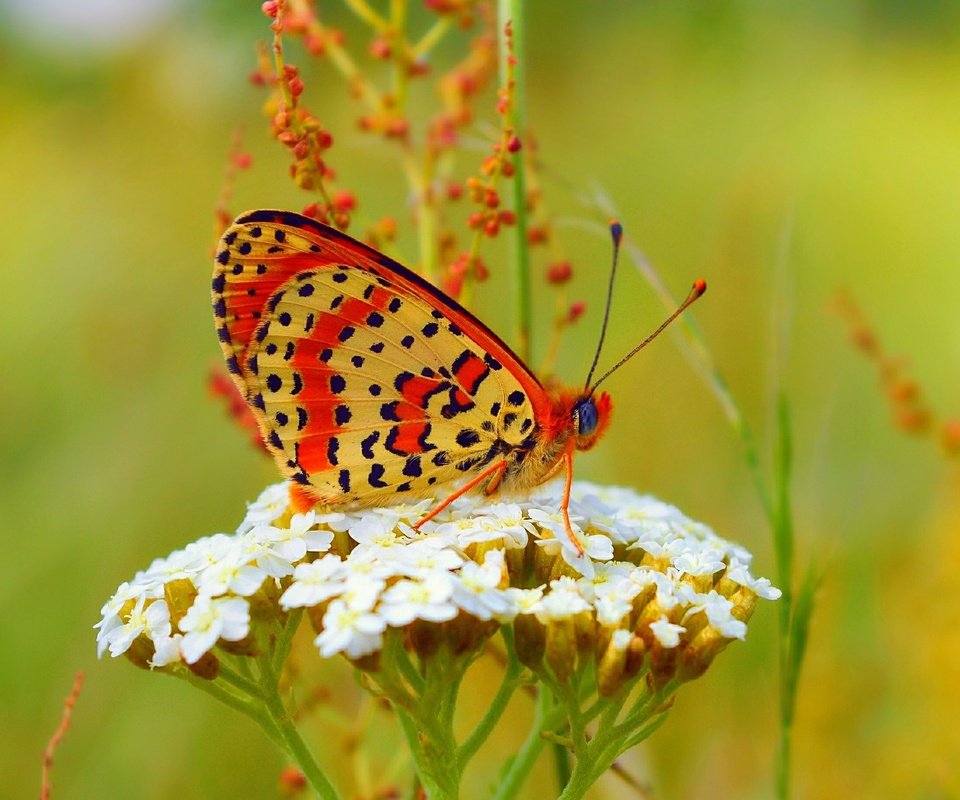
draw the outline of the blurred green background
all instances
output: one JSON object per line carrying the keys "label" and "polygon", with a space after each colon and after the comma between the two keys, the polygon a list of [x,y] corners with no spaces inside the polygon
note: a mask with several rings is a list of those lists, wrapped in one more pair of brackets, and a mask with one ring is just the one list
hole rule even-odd
{"label": "blurred green background", "polygon": [[[960,470],[928,438],[910,439],[894,428],[873,367],[850,348],[845,326],[827,307],[837,288],[850,288],[890,351],[905,353],[935,408],[960,412],[960,224],[960,6],[947,0],[843,2],[539,3],[528,4],[528,112],[549,171],[545,194],[576,270],[571,297],[587,301],[588,315],[564,346],[558,372],[580,382],[593,352],[609,244],[577,223],[601,218],[570,190],[600,188],[616,202],[623,222],[677,295],[702,274],[711,288],[694,312],[713,355],[766,449],[771,429],[772,321],[779,306],[789,307],[793,336],[785,368],[796,425],[795,503],[801,564],[812,558],[824,574],[801,683],[794,745],[796,797],[960,798],[960,603],[954,595],[960,573]],[[0,796],[36,796],[43,749],[78,669],[87,681],[54,770],[55,798],[273,797],[282,759],[250,723],[182,684],[95,656],[93,623],[115,587],[152,560],[206,533],[234,528],[249,500],[276,474],[206,395],[205,376],[219,358],[208,301],[215,203],[233,130],[243,125],[255,168],[240,176],[232,208],[301,207],[310,200],[286,179],[287,157],[266,134],[261,92],[248,84],[255,40],[268,32],[257,3],[95,2],[78,4],[12,0],[0,7],[0,235],[4,250],[0,328],[10,367],[0,381],[0,511],[7,553],[0,567]],[[607,383],[618,411],[610,437],[578,462],[578,476],[652,491],[757,553],[755,573],[774,576],[769,535],[737,441],[714,399],[667,336]],[[761,603],[746,642],[733,645],[703,678],[681,691],[672,717],[650,743],[623,761],[660,798],[770,798],[777,725],[775,607]],[[337,137],[331,160],[343,182],[359,191],[364,220],[393,214],[401,221],[401,250],[415,256],[401,173],[389,144],[360,134],[344,86],[322,62],[306,70],[307,102]],[[664,309],[637,271],[620,274],[604,364],[626,350],[658,322]],[[470,775],[473,787],[488,786],[530,704],[518,697],[508,726]],[[306,724],[340,785],[350,774],[335,731],[318,717]],[[339,663],[322,668],[336,705],[351,714],[357,693],[349,671]],[[369,35],[337,4],[321,2],[321,14],[344,28],[363,64]],[[477,291],[477,311],[506,335],[512,330],[494,283]],[[553,299],[538,282],[535,348],[543,352]],[[593,797],[632,797],[616,779],[606,779]],[[531,798],[551,796],[547,765],[528,790]],[[427,78],[413,102],[430,109],[435,88]],[[456,55],[467,35],[455,34],[440,55]],[[493,123],[492,92],[477,107]],[[464,175],[482,157],[463,153]]]}

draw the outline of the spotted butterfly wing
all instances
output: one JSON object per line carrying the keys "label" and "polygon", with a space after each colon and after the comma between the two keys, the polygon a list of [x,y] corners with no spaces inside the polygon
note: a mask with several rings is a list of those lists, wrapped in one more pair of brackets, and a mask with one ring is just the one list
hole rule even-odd
{"label": "spotted butterfly wing", "polygon": [[217,252],[213,284],[213,304],[219,337],[229,371],[254,412],[266,444],[285,473],[309,501],[326,503],[353,502],[375,504],[399,493],[435,493],[434,485],[478,473],[505,454],[531,448],[540,422],[550,417],[550,401],[537,379],[495,334],[458,304],[411,271],[368,246],[308,218],[284,211],[254,211],[243,215],[224,233]]}

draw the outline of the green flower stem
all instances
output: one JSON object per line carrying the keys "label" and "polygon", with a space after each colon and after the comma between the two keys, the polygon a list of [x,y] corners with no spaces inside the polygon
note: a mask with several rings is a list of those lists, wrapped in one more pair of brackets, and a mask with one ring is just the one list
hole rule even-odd
{"label": "green flower stem", "polygon": [[513,645],[513,632],[508,626],[502,626],[501,631],[506,643],[507,663],[500,687],[477,726],[460,747],[458,757],[461,767],[465,766],[487,739],[502,715],[511,697],[521,682],[522,667],[516,657]]}
{"label": "green flower stem", "polygon": [[225,705],[243,714],[254,721],[271,741],[282,749],[286,749],[280,732],[264,709],[258,691],[256,696],[242,696],[224,686],[217,680],[212,681],[200,678],[188,670],[183,670],[179,675],[184,678],[194,686]]}
{"label": "green flower stem", "polygon": [[438,714],[438,704],[444,708],[452,708],[456,701],[438,695],[456,693],[460,681],[454,681],[437,691],[434,687],[438,681],[427,681],[427,690],[415,715],[400,707],[395,708],[414,761],[416,772],[430,800],[455,800],[459,795],[460,771],[450,717],[445,710]]}
{"label": "green flower stem", "polygon": [[398,639],[393,650],[396,665],[406,681],[408,682],[412,690],[418,695],[422,694],[424,689],[424,681],[422,677],[411,660],[409,655]]}
{"label": "green flower stem", "polygon": [[299,626],[303,613],[303,608],[298,608],[289,612],[286,619],[280,626],[280,630],[275,642],[272,660],[272,666],[275,671],[279,672],[286,661],[292,646],[294,636]]}
{"label": "green flower stem", "polygon": [[[530,363],[532,305],[530,279],[530,266],[527,230],[528,226],[525,158],[522,150],[514,154],[513,203],[516,220],[513,239],[514,247],[513,265],[515,273],[515,284],[517,315],[516,349],[523,362]],[[520,0],[498,0],[498,18],[500,26],[500,67],[501,85],[506,86],[510,69],[512,69],[514,80],[512,121],[515,133],[520,137],[523,147],[527,131],[524,82],[525,70],[523,47],[525,32],[524,3]],[[503,28],[509,20],[512,24],[513,36],[513,53],[517,62],[509,69],[507,60],[511,54],[503,34]]]}
{"label": "green flower stem", "polygon": [[510,764],[494,795],[493,800],[509,800],[515,798],[523,783],[528,776],[546,742],[541,733],[557,726],[563,719],[563,709],[554,704],[552,697],[546,686],[541,683],[539,691],[534,723],[523,744]]}
{"label": "green flower stem", "polygon": [[260,698],[261,694],[259,686],[253,681],[228,668],[221,658],[220,668],[218,678],[251,698]]}
{"label": "green flower stem", "polygon": [[279,732],[284,750],[296,763],[318,795],[325,800],[338,800],[339,796],[332,784],[319,766],[297,729],[279,694],[279,674],[273,667],[272,657],[269,653],[257,660],[261,675],[260,686],[263,699],[270,720]]}

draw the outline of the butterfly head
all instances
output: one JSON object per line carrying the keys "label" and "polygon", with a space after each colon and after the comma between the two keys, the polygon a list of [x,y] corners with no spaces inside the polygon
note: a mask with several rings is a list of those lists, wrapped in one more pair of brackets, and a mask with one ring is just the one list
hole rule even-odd
{"label": "butterfly head", "polygon": [[587,450],[593,447],[605,431],[609,424],[612,407],[611,399],[607,393],[602,392],[597,395],[589,394],[578,397],[572,405],[570,422],[578,450]]}

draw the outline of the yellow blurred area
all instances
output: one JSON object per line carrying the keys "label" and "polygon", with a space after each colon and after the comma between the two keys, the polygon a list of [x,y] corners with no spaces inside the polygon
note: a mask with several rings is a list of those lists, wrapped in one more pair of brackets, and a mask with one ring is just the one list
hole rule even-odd
{"label": "yellow blurred area", "polygon": [[[557,372],[572,384],[582,381],[595,346],[609,256],[608,240],[586,225],[606,216],[580,199],[599,188],[676,296],[701,274],[711,287],[692,314],[766,454],[772,433],[771,375],[784,370],[795,424],[795,502],[800,567],[812,560],[822,576],[793,732],[795,797],[948,798],[960,796],[960,560],[960,469],[927,437],[908,437],[894,426],[873,366],[850,347],[847,327],[828,307],[838,288],[849,288],[889,352],[905,354],[929,404],[943,414],[960,413],[960,60],[957,13],[948,3],[617,3],[529,3],[527,26],[528,115],[540,144],[546,197],[574,271],[571,294],[589,309],[562,349]],[[268,32],[260,10],[222,2],[172,6],[145,29],[105,51],[29,39],[21,16],[0,13],[0,239],[4,245],[1,334],[8,364],[0,381],[0,511],[6,548],[0,571],[0,796],[21,797],[38,793],[41,754],[78,669],[88,678],[54,768],[55,798],[275,797],[283,759],[248,721],[183,684],[95,655],[93,623],[116,586],[155,558],[213,531],[233,531],[247,502],[276,474],[206,394],[206,373],[220,358],[209,309],[213,214],[232,134],[242,125],[254,167],[239,178],[231,208],[301,207],[311,200],[286,178],[287,156],[266,134],[262,92],[247,84],[255,40]],[[577,462],[577,476],[651,491],[756,553],[754,573],[775,577],[770,536],[737,439],[713,396],[667,335],[607,382],[617,413],[608,439]],[[668,724],[622,763],[660,798],[771,798],[777,731],[776,607],[761,602],[745,643],[734,643],[703,678],[682,689]],[[359,192],[361,224],[396,215],[401,256],[417,257],[403,176],[391,145],[357,131],[358,109],[333,71],[294,52],[304,71],[307,102],[335,135],[330,161],[343,183]],[[654,328],[665,309],[635,269],[619,275],[602,369]],[[518,695],[501,730],[469,773],[464,797],[482,797],[530,722],[531,703]],[[505,247],[484,251],[494,279],[476,291],[475,310],[506,336],[512,334]],[[331,690],[333,707],[353,716],[359,692],[344,663],[320,664],[304,630],[297,663]],[[305,726],[338,785],[347,786],[355,763],[342,754],[346,735],[320,714]],[[492,91],[479,102],[472,145],[458,155],[464,177],[483,159],[485,125],[496,124]],[[534,350],[545,352],[553,305],[537,252]],[[394,757],[396,729],[374,710],[372,775]],[[475,719],[495,687],[493,665],[481,664],[462,710]],[[368,34],[338,6],[320,10],[342,25],[366,69]],[[546,758],[525,796],[552,797],[552,770]],[[788,309],[790,353],[776,356],[773,319]],[[590,795],[597,799],[635,796],[609,776]],[[459,55],[468,34],[452,33],[437,58],[440,65]],[[412,101],[425,115],[435,97],[428,77]]]}

